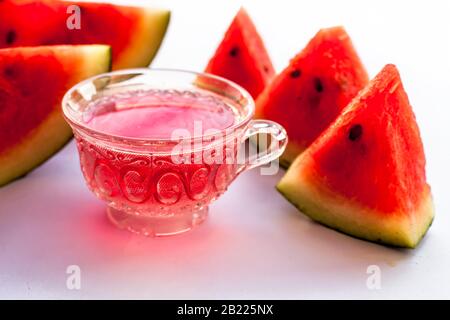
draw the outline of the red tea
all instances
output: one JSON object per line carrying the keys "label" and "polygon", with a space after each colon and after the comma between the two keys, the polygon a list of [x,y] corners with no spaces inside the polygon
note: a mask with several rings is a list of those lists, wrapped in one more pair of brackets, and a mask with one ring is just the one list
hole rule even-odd
{"label": "red tea", "polygon": [[188,159],[196,159],[196,161],[175,162],[169,148],[164,146],[164,140],[169,145],[174,133],[182,131],[196,138],[213,131],[221,132],[234,125],[238,118],[237,112],[222,99],[196,92],[158,91],[151,90],[119,94],[95,101],[87,109],[85,123],[91,129],[111,135],[128,138],[161,140],[157,148],[168,152],[152,152],[150,147],[142,147],[140,152],[118,146],[113,148],[109,143],[107,147],[97,141],[93,143],[81,135],[76,134],[83,173],[91,190],[98,196],[108,202],[110,206],[123,212],[131,211],[136,214],[163,216],[168,216],[187,211],[195,212],[200,210],[226,189],[231,180],[236,176],[238,167],[235,162],[230,160],[236,157],[238,142],[233,140],[218,147],[224,152],[213,163],[203,160],[203,151],[193,150],[183,155]]}
{"label": "red tea", "polygon": [[[228,128],[235,123],[236,114],[232,107],[217,99],[208,96],[180,93],[176,95],[172,92],[150,91],[146,92],[139,92],[134,95],[130,94],[110,97],[105,101],[96,101],[95,108],[104,112],[94,116],[87,123],[90,128],[112,135],[136,138],[155,139],[170,139],[177,130],[186,130],[192,136],[198,134],[202,135],[208,131],[216,130],[220,131]],[[194,132],[199,126],[201,127],[201,132]]]}

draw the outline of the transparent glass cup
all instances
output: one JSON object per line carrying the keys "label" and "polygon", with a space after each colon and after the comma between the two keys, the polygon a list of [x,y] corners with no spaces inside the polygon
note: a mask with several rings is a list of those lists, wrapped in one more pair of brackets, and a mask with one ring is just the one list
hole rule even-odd
{"label": "transparent glass cup", "polygon": [[[224,192],[237,175],[244,171],[273,161],[283,153],[287,143],[286,131],[279,125],[267,120],[252,120],[254,112],[254,100],[244,89],[230,81],[213,75],[178,70],[160,69],[129,69],[98,75],[76,85],[67,92],[62,103],[64,117],[73,129],[79,153],[81,168],[89,189],[107,204],[107,215],[116,226],[137,233],[150,236],[172,235],[188,231],[205,220],[208,212],[208,205]],[[233,107],[237,117],[234,124],[228,128],[211,133],[204,132],[198,135],[164,138],[140,138],[114,135],[90,128],[89,121],[96,115],[115,110],[114,101],[109,104],[94,102],[111,100],[121,94],[136,95],[151,95],[157,103],[170,103],[172,99],[181,98],[187,101],[194,99],[197,103],[214,99]],[[249,138],[268,136],[269,146],[260,152],[249,152]]]}

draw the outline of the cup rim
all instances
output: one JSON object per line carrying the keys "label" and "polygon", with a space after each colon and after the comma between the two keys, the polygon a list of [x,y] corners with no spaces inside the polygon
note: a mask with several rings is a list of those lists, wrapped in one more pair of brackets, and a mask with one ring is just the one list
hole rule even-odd
{"label": "cup rim", "polygon": [[226,84],[237,90],[244,98],[247,102],[243,107],[247,108],[246,114],[237,122],[226,128],[213,133],[204,134],[197,136],[190,137],[190,140],[213,138],[217,136],[218,132],[224,133],[233,132],[244,124],[249,122],[253,117],[255,110],[255,102],[253,98],[246,89],[234,82],[225,78],[205,72],[197,72],[183,69],[169,68],[128,68],[99,74],[88,78],[72,86],[64,95],[61,103],[64,117],[69,124],[86,133],[90,136],[95,136],[95,138],[100,138],[106,141],[114,140],[122,142],[129,142],[133,144],[169,143],[180,142],[186,140],[186,138],[173,139],[171,138],[142,138],[123,136],[108,133],[99,130],[93,129],[77,119],[70,112],[74,112],[69,105],[68,101],[73,92],[85,85],[101,78],[131,74],[150,74],[154,72],[173,73],[185,74],[186,75],[200,76],[216,80]]}

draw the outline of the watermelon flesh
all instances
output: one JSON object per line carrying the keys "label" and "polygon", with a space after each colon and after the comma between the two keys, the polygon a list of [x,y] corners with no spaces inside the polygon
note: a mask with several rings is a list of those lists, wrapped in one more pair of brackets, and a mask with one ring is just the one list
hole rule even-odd
{"label": "watermelon flesh", "polygon": [[[166,10],[120,6],[110,5],[111,4],[66,2],[51,0],[32,1],[28,0],[2,0],[0,4],[0,48],[11,47],[68,44],[106,44],[112,46],[113,58],[113,69],[140,67],[148,66],[158,50],[166,31],[170,18],[170,12]],[[75,4],[80,8],[80,29],[69,29],[66,22],[72,15],[72,10],[67,13],[68,7]]]}
{"label": "watermelon flesh", "polygon": [[247,13],[242,7],[233,20],[218,48],[206,67],[205,72],[211,73],[228,79],[242,86],[255,98],[260,94],[260,93],[272,79],[275,73],[272,63],[262,40],[257,31],[255,26]]}
{"label": "watermelon flesh", "polygon": [[368,82],[368,75],[353,46],[350,38],[342,26],[320,30],[302,51],[292,59],[290,63],[271,83],[261,94],[256,101],[256,117],[272,120],[281,124],[287,131],[289,138],[289,143],[286,150],[280,159],[280,163],[286,167],[318,137],[340,113],[351,100]]}
{"label": "watermelon flesh", "polygon": [[49,46],[0,49],[0,186],[5,184],[25,174],[40,164],[61,148],[72,137],[72,131],[63,118],[61,110],[61,100],[65,92],[76,83],[90,76],[109,71],[111,63],[111,50],[109,46],[103,45],[78,45],[76,46]]}
{"label": "watermelon flesh", "polygon": [[276,188],[291,202],[311,218],[330,227],[360,238],[392,245],[412,248],[416,246],[429,228],[434,216],[434,212],[430,188],[426,181],[424,151],[418,127],[398,72],[394,65],[387,65],[359,94],[344,110],[336,120],[307,150],[296,159]]}

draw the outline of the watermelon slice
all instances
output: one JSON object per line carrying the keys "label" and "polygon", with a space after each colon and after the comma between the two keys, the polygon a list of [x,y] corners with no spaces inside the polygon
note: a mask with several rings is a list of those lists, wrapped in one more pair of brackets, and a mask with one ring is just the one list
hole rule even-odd
{"label": "watermelon slice", "polygon": [[286,167],[319,136],[340,113],[341,111],[351,100],[368,82],[368,76],[358,56],[346,31],[341,26],[327,29],[320,30],[302,51],[292,59],[288,67],[281,72],[261,94],[256,101],[256,117],[268,119],[278,122],[286,129],[289,137],[289,143],[286,150],[280,159],[281,165]]}
{"label": "watermelon slice", "polygon": [[60,103],[65,92],[72,86],[83,79],[109,70],[111,62],[111,51],[109,46],[103,45],[78,45],[76,46],[57,46],[16,48],[0,49],[0,186],[5,184],[25,174],[40,164],[61,148],[72,136],[72,131],[63,118]]}
{"label": "watermelon slice", "polygon": [[397,70],[394,65],[387,65],[353,101],[345,109],[342,114],[305,152],[298,157],[276,188],[291,202],[311,218],[330,227],[360,238],[392,245],[413,248],[417,245],[428,229],[434,217],[434,212],[430,188],[426,181],[424,152],[417,124]]}
{"label": "watermelon slice", "polygon": [[241,8],[230,25],[222,41],[205,69],[206,72],[221,76],[235,82],[243,87],[255,98],[257,97],[267,84],[271,81],[275,74],[274,68],[261,38],[245,9]]}
{"label": "watermelon slice", "polygon": [[[140,67],[148,66],[158,50],[166,31],[170,18],[170,12],[166,10],[120,6],[116,6],[108,4],[73,2],[64,2],[52,0],[2,0],[0,4],[0,47],[34,46],[56,44],[106,44],[111,46],[113,50],[113,69]],[[80,29],[68,29],[67,22],[72,28],[76,21],[72,15],[76,12],[69,7],[74,4],[80,8]]]}

